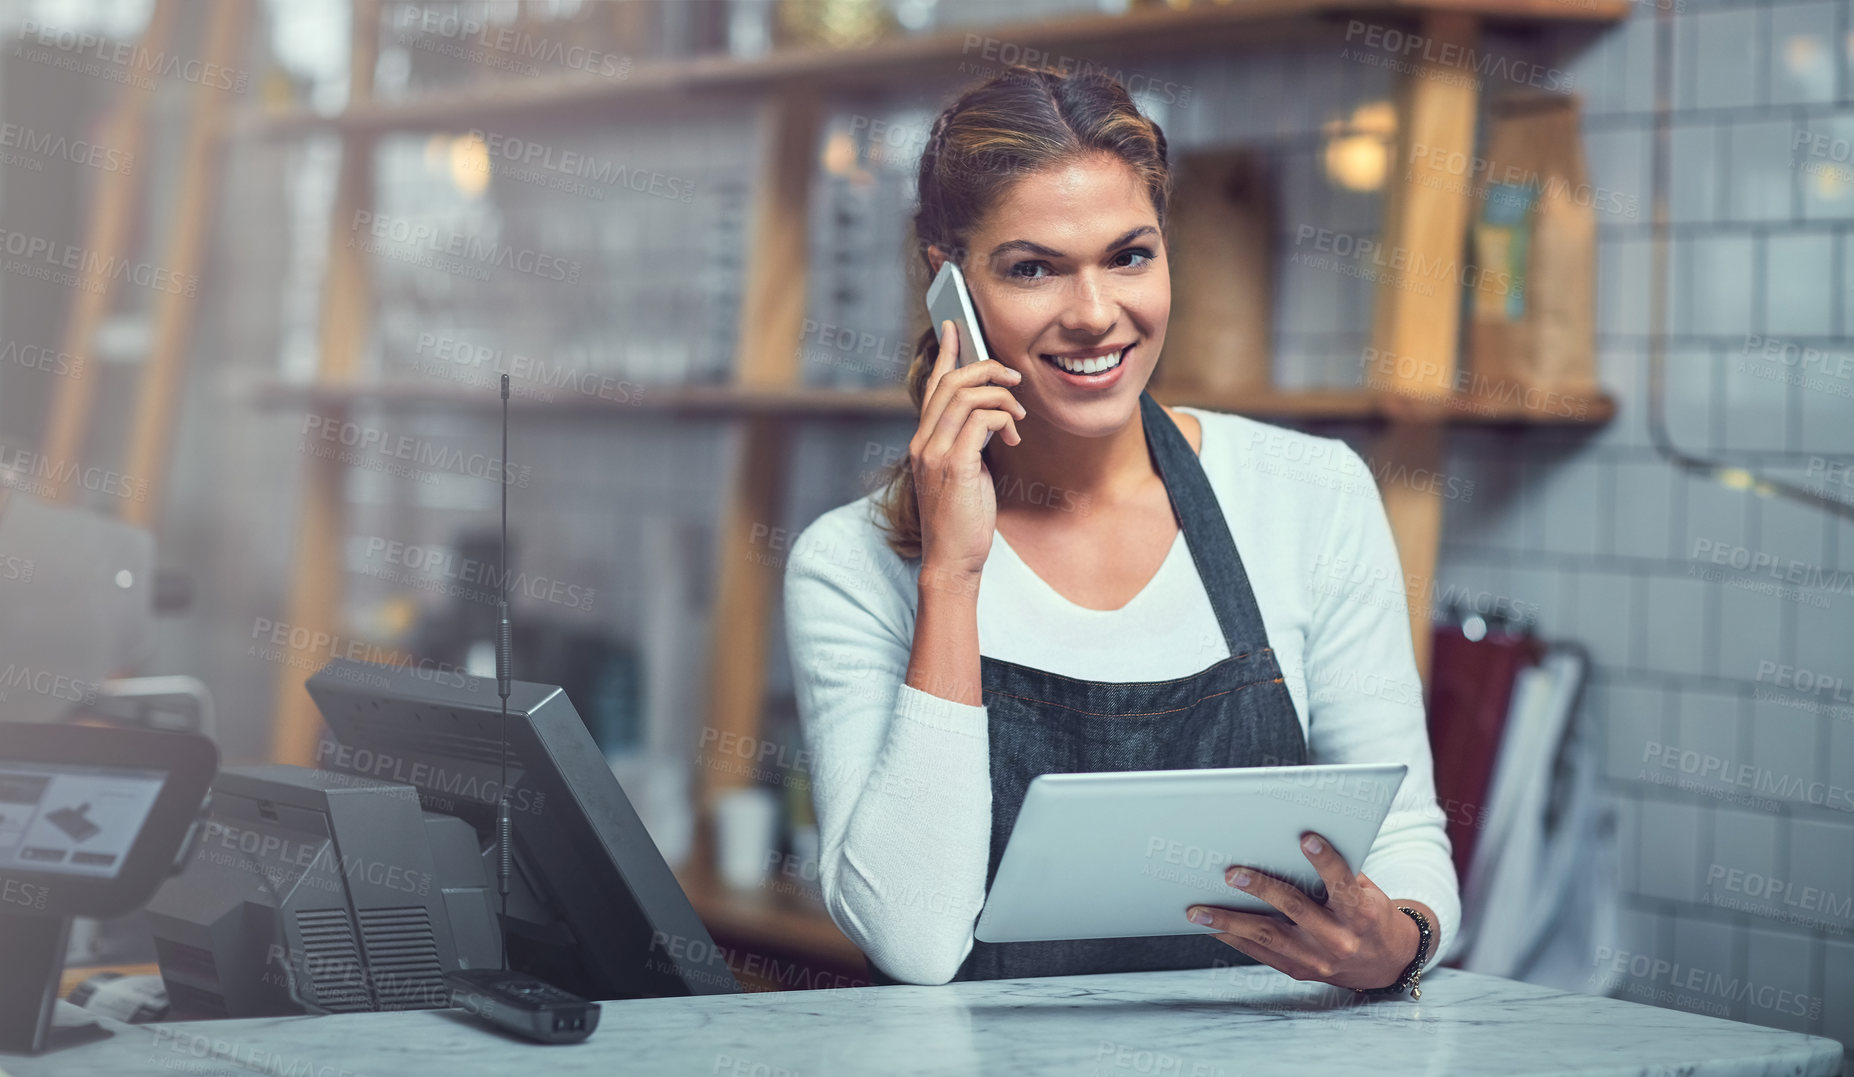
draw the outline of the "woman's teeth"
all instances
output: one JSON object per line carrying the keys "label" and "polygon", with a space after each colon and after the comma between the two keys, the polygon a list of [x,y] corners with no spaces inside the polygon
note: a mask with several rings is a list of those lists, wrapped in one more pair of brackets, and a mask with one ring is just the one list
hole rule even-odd
{"label": "woman's teeth", "polygon": [[1121,361],[1124,349],[1102,356],[1086,359],[1073,359],[1045,354],[1044,358],[1072,373],[1083,374],[1098,374],[1112,369]]}

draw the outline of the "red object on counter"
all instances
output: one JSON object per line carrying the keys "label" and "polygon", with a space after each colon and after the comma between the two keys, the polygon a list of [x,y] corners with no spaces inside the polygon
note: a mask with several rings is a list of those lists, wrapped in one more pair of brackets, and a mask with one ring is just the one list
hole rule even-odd
{"label": "red object on counter", "polygon": [[1464,885],[1476,842],[1488,813],[1488,795],[1517,675],[1525,667],[1537,664],[1546,648],[1532,636],[1491,633],[1481,640],[1470,640],[1453,624],[1438,627],[1434,633],[1427,722],[1434,764],[1436,794],[1444,815],[1458,877]]}

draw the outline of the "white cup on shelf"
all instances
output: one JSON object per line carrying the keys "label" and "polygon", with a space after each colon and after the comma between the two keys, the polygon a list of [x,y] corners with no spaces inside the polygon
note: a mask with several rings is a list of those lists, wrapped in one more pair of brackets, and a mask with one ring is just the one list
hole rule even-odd
{"label": "white cup on shelf", "polygon": [[715,826],[717,871],[722,883],[731,889],[752,891],[763,886],[769,875],[776,836],[779,811],[778,798],[772,790],[750,787],[728,791],[715,801],[713,817]]}

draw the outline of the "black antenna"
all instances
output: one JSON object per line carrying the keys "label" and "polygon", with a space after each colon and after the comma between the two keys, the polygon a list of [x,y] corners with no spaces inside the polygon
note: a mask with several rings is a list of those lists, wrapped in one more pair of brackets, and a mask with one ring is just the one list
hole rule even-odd
{"label": "black antenna", "polygon": [[508,793],[508,700],[511,690],[511,643],[512,635],[508,603],[507,532],[508,441],[510,378],[505,372],[500,378],[502,409],[501,503],[500,578],[498,587],[496,655],[497,679],[501,708],[499,802],[497,812],[497,879],[500,903],[502,967],[508,969],[506,934],[508,929],[508,899],[511,887],[512,868],[510,799]]}

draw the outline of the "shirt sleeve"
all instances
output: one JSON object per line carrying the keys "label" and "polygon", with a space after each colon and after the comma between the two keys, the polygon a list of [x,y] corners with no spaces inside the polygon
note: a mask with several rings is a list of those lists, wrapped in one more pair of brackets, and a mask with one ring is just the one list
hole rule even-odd
{"label": "shirt sleeve", "polygon": [[889,976],[907,983],[940,984],[950,981],[972,948],[974,924],[983,901],[989,853],[991,800],[987,708],[948,700],[903,684],[911,652],[915,571],[880,542],[879,534],[855,535],[828,515],[807,528],[795,543],[785,571],[784,608],[799,720],[812,758],[812,790],[820,831],[820,883],[826,907],[836,924]]}
{"label": "shirt sleeve", "polygon": [[1372,473],[1353,450],[1340,445],[1349,474],[1336,498],[1325,542],[1311,569],[1311,625],[1305,651],[1311,763],[1394,762],[1409,768],[1377,838],[1362,865],[1354,866],[1391,898],[1421,901],[1435,912],[1441,945],[1426,958],[1425,970],[1454,950],[1458,939],[1460,901],[1450,842],[1437,801],[1422,689],[1415,665],[1403,569]]}

